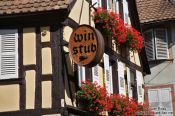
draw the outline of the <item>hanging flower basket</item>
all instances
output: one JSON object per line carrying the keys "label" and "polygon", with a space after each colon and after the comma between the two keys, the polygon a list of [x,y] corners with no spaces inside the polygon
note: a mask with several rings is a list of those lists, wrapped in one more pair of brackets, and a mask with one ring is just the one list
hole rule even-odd
{"label": "hanging flower basket", "polygon": [[83,82],[81,87],[79,91],[77,91],[77,100],[79,104],[79,107],[83,109],[84,110],[91,112],[97,113],[97,114],[102,111],[103,111],[106,104],[107,93],[106,89],[102,87],[97,85],[97,83],[93,83],[86,81],[88,82]]}
{"label": "hanging flower basket", "polygon": [[109,116],[134,116],[138,115],[153,116],[154,114],[149,108],[148,110],[148,105],[141,103],[136,102],[134,99],[130,98],[127,96],[117,94],[114,94],[110,95],[107,99],[107,110],[109,114]]}
{"label": "hanging flower basket", "polygon": [[102,8],[97,8],[97,10],[98,11],[94,12],[94,17],[93,17],[95,24],[96,28],[100,30],[105,38],[110,38],[115,40],[115,43],[117,46],[118,47],[124,46],[125,47],[127,46],[130,50],[135,51],[139,51],[143,48],[144,44],[144,40],[140,33],[136,30],[130,26],[124,24],[124,21],[120,18],[119,14],[117,14],[113,12],[109,12],[106,10],[100,9]]}

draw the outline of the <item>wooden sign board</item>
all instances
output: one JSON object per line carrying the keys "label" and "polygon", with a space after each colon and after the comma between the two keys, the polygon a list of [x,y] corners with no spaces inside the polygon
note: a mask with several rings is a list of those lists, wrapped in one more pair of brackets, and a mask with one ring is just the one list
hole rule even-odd
{"label": "wooden sign board", "polygon": [[99,63],[103,55],[104,51],[104,40],[102,34],[96,29],[88,25],[81,25],[73,31],[70,38],[69,43],[69,51],[70,55],[75,63],[79,65],[88,67],[92,67]]}

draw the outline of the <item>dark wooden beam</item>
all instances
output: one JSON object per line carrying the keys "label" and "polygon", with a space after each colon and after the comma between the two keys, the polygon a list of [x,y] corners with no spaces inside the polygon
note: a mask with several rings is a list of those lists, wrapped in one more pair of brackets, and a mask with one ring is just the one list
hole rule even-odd
{"label": "dark wooden beam", "polygon": [[42,48],[50,47],[50,45],[51,47],[50,42],[42,42],[41,44]]}
{"label": "dark wooden beam", "polygon": [[35,109],[41,109],[42,104],[42,100],[41,85],[41,81],[42,67],[41,69],[42,65],[41,50],[42,46],[41,45],[41,38],[40,27],[38,27],[40,26],[36,27],[36,74],[35,89]]}
{"label": "dark wooden beam", "polygon": [[32,64],[33,65],[24,65],[23,67],[23,71],[32,70],[36,70],[36,65]]}
{"label": "dark wooden beam", "polygon": [[52,85],[52,108],[61,108],[61,99],[64,100],[64,90],[65,92],[64,85],[63,74],[64,74],[63,70],[62,53],[63,55],[62,47],[64,46],[58,46],[62,44],[63,38],[63,29],[62,25],[58,24],[53,24],[55,25],[51,25],[50,29],[51,35],[51,46],[52,62],[52,67],[53,65],[52,70],[53,68],[52,73],[53,75],[52,80],[53,78]]}
{"label": "dark wooden beam", "polygon": [[23,82],[23,78],[18,78],[16,79],[10,79],[0,80],[0,85],[9,85],[18,84],[22,84]]}
{"label": "dark wooden beam", "polygon": [[18,58],[19,68],[18,73],[19,71],[19,76],[22,80],[22,83],[20,85],[20,110],[24,110],[26,106],[26,90],[25,79],[24,75],[25,71],[24,73],[23,60],[23,29],[24,28],[20,27],[18,29],[18,56],[19,54]]}
{"label": "dark wooden beam", "polygon": [[51,74],[46,74],[42,75],[42,81],[52,81],[53,79],[52,80],[53,75]]}

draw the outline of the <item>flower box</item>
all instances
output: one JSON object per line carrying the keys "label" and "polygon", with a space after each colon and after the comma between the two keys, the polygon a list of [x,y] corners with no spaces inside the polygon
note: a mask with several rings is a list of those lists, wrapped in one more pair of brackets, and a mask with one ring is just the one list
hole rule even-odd
{"label": "flower box", "polygon": [[[100,30],[103,35],[105,39],[110,39],[108,38],[115,40],[115,43],[117,46],[118,47],[124,46],[125,47],[127,46],[130,50],[135,51],[139,51],[143,48],[144,44],[144,40],[140,33],[141,32],[139,32],[130,26],[126,25],[123,20],[123,19],[120,18],[120,15],[113,12],[109,12],[100,8],[99,7],[95,13],[94,11],[94,16],[93,18],[95,23],[95,27]],[[108,40],[104,41],[106,42],[110,41]],[[109,44],[108,42],[107,46]]]}

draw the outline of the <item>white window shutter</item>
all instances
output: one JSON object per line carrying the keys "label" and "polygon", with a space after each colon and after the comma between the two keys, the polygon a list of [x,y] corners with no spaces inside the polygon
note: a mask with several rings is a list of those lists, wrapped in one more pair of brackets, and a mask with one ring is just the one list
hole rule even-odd
{"label": "white window shutter", "polygon": [[78,84],[80,88],[81,86],[82,81],[86,81],[85,76],[85,67],[81,66],[78,65]]}
{"label": "white window shutter", "polygon": [[129,17],[128,13],[125,13],[124,16],[124,20],[126,24],[129,24]]}
{"label": "white window shutter", "polygon": [[97,84],[100,84],[99,75],[98,65],[97,65],[93,67],[92,70],[92,76],[93,80],[92,78],[93,82],[99,83]]}
{"label": "white window shutter", "polygon": [[165,29],[155,29],[154,31],[155,37],[156,51],[156,58],[159,59],[168,59],[168,45],[167,34],[167,30]]}
{"label": "white window shutter", "polygon": [[143,82],[143,76],[141,72],[136,70],[136,75],[137,87],[138,101],[139,102],[143,102],[144,101],[143,96],[143,90],[142,86]]}
{"label": "white window shutter", "polygon": [[119,94],[127,95],[126,94],[125,85],[124,72],[124,64],[122,62],[118,62],[118,75],[119,89]]}
{"label": "white window shutter", "polygon": [[18,78],[18,31],[16,30],[0,30],[0,68],[1,66],[0,73],[0,79],[5,79]]}
{"label": "white window shutter", "polygon": [[131,99],[133,97],[133,93],[131,85],[131,79],[130,75],[131,77],[130,73],[130,69],[128,67],[126,68],[127,72],[127,76],[128,90],[128,95]]}
{"label": "white window shutter", "polygon": [[153,30],[149,30],[145,32],[144,33],[145,43],[145,47],[148,60],[150,61],[151,60],[155,60],[155,56],[154,43]]}
{"label": "white window shutter", "polygon": [[112,95],[113,91],[113,84],[112,71],[112,66],[110,64],[109,68],[109,72],[110,80],[110,92]]}
{"label": "white window shutter", "polygon": [[[111,72],[113,71],[110,71],[109,60],[109,56],[108,55],[104,53],[104,68],[105,72],[104,70],[105,74],[105,78],[106,82],[105,80],[106,84],[106,88],[108,92],[108,93],[112,93],[114,91],[111,90],[113,86],[112,85],[112,81]],[[111,68],[111,70],[112,70],[112,69]]]}
{"label": "white window shutter", "polygon": [[123,0],[123,10],[124,18],[124,22],[127,24],[129,24],[129,16],[128,13],[129,15],[128,10],[128,5],[127,0]]}

